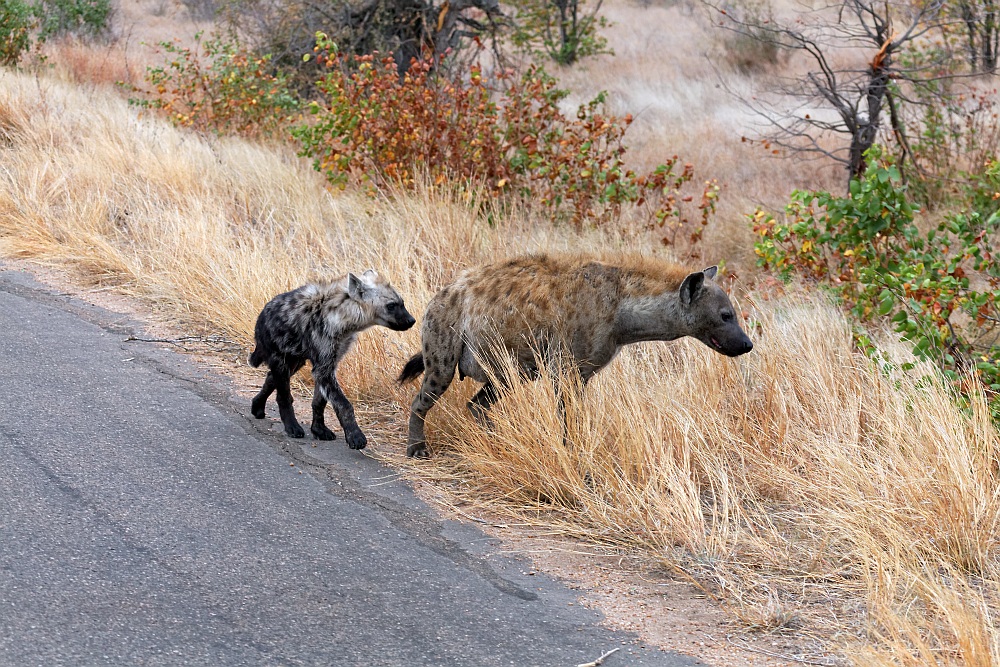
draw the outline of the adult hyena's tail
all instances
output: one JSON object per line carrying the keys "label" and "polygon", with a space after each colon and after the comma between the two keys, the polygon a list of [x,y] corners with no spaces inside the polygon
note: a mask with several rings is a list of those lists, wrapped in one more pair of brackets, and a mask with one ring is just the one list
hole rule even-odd
{"label": "adult hyena's tail", "polygon": [[261,352],[259,347],[255,347],[253,351],[249,356],[247,360],[248,364],[253,367],[258,367],[266,360],[265,356]]}
{"label": "adult hyena's tail", "polygon": [[402,370],[397,380],[400,385],[416,378],[424,372],[425,366],[423,355],[419,353],[409,359]]}

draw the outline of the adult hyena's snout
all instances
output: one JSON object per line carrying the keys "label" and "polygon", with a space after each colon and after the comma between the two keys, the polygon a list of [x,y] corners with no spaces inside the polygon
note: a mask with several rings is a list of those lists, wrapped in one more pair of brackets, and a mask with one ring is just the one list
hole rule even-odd
{"label": "adult hyena's snout", "polygon": [[709,346],[721,353],[731,357],[736,357],[749,352],[753,349],[753,343],[742,329],[737,325],[730,327],[725,327],[714,332],[708,335],[708,341]]}

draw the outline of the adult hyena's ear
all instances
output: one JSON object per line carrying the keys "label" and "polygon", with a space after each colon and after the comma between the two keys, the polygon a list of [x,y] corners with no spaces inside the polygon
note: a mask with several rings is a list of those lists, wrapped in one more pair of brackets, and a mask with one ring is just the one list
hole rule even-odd
{"label": "adult hyena's ear", "polygon": [[683,280],[679,290],[679,297],[682,305],[686,307],[690,306],[698,296],[703,288],[706,277],[706,272],[702,271],[698,271],[690,274]]}
{"label": "adult hyena's ear", "polygon": [[359,301],[363,301],[365,294],[365,285],[362,280],[352,273],[348,273],[348,294],[350,298]]}
{"label": "adult hyena's ear", "polygon": [[378,276],[377,272],[373,269],[369,268],[361,275],[364,279],[370,282],[376,280]]}
{"label": "adult hyena's ear", "polygon": [[714,280],[717,274],[718,270],[718,265],[709,267],[702,271],[708,279]]}

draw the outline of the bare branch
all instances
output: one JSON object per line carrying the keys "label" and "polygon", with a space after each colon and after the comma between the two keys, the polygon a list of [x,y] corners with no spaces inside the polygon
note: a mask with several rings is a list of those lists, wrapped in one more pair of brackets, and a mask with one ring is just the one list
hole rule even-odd
{"label": "bare branch", "polygon": [[[797,99],[803,108],[830,109],[838,120],[821,113],[798,115],[774,106],[766,109],[757,103],[751,105],[771,129],[766,139],[790,150],[822,154],[846,165],[851,176],[859,176],[865,167],[864,152],[880,137],[883,106],[908,102],[904,89],[933,86],[935,79],[943,75],[939,61],[901,60],[898,56],[914,46],[914,41],[941,25],[945,0],[934,0],[924,3],[908,12],[883,0],[839,0],[826,3],[810,12],[796,14],[794,21],[762,20],[709,4],[723,16],[722,27],[759,40],[768,41],[789,51],[803,53],[811,66],[805,76],[795,79],[776,77],[773,89],[785,99]],[[831,56],[846,49],[857,49],[865,53],[866,67],[835,65],[840,59]],[[890,109],[892,137],[905,141],[898,110]],[[837,135],[843,135],[844,148],[832,149],[826,146]],[[901,32],[894,27],[894,21],[905,21]]]}

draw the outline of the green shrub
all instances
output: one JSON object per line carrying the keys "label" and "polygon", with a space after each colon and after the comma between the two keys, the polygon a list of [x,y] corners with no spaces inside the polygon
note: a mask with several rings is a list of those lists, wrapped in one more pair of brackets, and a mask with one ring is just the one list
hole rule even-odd
{"label": "green shrub", "polygon": [[314,101],[310,106],[314,122],[295,127],[292,134],[301,142],[303,155],[314,158],[317,170],[323,172],[332,184],[341,186],[352,180],[380,186],[397,182],[409,186],[415,182],[418,170],[425,170],[434,177],[454,173],[496,184],[509,176],[495,134],[498,111],[478,69],[473,69],[468,83],[433,77],[429,61],[415,61],[401,80],[392,57],[360,56],[342,56],[335,51],[333,45],[320,37],[319,59],[329,70],[318,83],[323,102]]}
{"label": "green shrub", "polygon": [[170,42],[160,42],[159,47],[174,58],[164,66],[146,68],[146,86],[132,88],[139,96],[128,100],[134,105],[160,111],[177,125],[222,134],[232,134],[249,137],[276,136],[286,131],[299,107],[299,99],[289,91],[286,78],[281,72],[271,72],[269,56],[253,56],[236,41],[217,36],[202,43],[200,32],[195,38],[202,51],[200,55]]}
{"label": "green shrub", "polygon": [[30,48],[31,44],[30,32],[33,24],[32,12],[31,7],[21,0],[0,0],[0,65],[11,66],[16,65],[24,51]]}
{"label": "green shrub", "polygon": [[[838,197],[825,192],[795,191],[783,222],[760,210],[753,215],[754,229],[759,238],[755,246],[760,265],[787,277],[795,273],[830,289],[861,323],[886,322],[910,344],[917,358],[935,362],[961,395],[968,395],[967,374],[978,376],[986,390],[995,419],[1000,420],[1000,266],[994,257],[1000,221],[994,202],[1000,195],[1000,162],[993,160],[968,195],[969,209],[947,217],[927,233],[920,232],[897,167],[883,159],[878,145],[869,151],[865,179],[851,181],[849,197]],[[858,340],[867,351],[875,351],[865,335]]]}
{"label": "green shrub", "polygon": [[607,27],[609,23],[599,12],[603,0],[598,0],[587,8],[585,0],[524,0],[514,4],[513,25],[511,40],[516,47],[533,55],[550,58],[560,65],[570,65],[585,57],[613,53],[608,47],[606,38],[599,34],[598,29]]}
{"label": "green shrub", "polygon": [[112,10],[111,0],[39,0],[33,7],[33,12],[37,20],[39,41],[44,41],[49,38],[69,34],[87,37],[97,37],[108,30]]}
{"label": "green shrub", "polygon": [[946,209],[963,206],[970,192],[983,177],[987,164],[1000,153],[1000,103],[997,99],[995,87],[989,80],[968,77],[968,64],[957,58],[948,44],[933,39],[901,52],[899,59],[902,67],[909,71],[921,72],[920,81],[891,80],[890,119],[904,178],[909,186],[910,197],[927,209]]}

